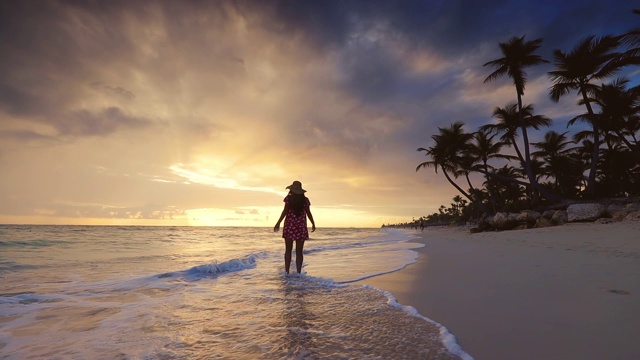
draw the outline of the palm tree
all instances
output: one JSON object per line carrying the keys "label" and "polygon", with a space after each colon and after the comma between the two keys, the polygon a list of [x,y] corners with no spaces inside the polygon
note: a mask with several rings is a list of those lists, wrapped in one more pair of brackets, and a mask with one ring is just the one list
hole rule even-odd
{"label": "palm tree", "polygon": [[613,137],[619,142],[623,143],[640,158],[640,151],[635,134],[640,126],[640,92],[637,88],[627,89],[626,87],[629,82],[627,78],[620,78],[608,84],[603,84],[595,90],[594,96],[591,100],[600,107],[600,113],[595,115],[605,134],[610,133],[614,133]]}
{"label": "palm tree", "polygon": [[499,121],[497,123],[484,125],[480,127],[480,131],[490,134],[496,134],[501,135],[501,142],[514,147],[518,158],[524,169],[525,166],[525,160],[517,144],[518,133],[517,131],[520,124],[520,113],[522,113],[526,128],[533,128],[538,130],[543,126],[550,126],[552,120],[542,115],[533,115],[533,105],[530,104],[523,107],[519,112],[517,108],[517,103],[513,102],[507,104],[504,108],[496,107],[492,115]]}
{"label": "palm tree", "polygon": [[468,151],[469,155],[474,159],[474,162],[480,162],[479,166],[485,171],[485,176],[487,184],[487,188],[493,212],[495,213],[497,207],[495,202],[494,187],[488,174],[493,167],[488,164],[489,160],[496,159],[505,159],[507,160],[518,159],[514,156],[501,154],[501,148],[507,144],[501,141],[497,142],[493,142],[493,137],[496,135],[489,135],[483,131],[479,131],[474,134],[473,142],[471,142]]}
{"label": "palm tree", "polygon": [[[623,34],[619,38],[621,43],[627,45],[627,50],[614,59],[617,65],[617,66],[636,65],[640,64],[640,27],[636,27]],[[633,13],[640,15],[640,9],[633,9]]]}
{"label": "palm tree", "polygon": [[619,54],[613,51],[619,46],[619,37],[609,36],[604,36],[600,38],[590,36],[581,40],[570,52],[566,53],[558,49],[554,50],[554,62],[556,70],[548,73],[553,82],[549,95],[553,101],[558,102],[561,97],[575,91],[582,97],[582,103],[586,106],[588,117],[592,126],[594,147],[587,185],[585,192],[589,195],[595,195],[595,186],[600,144],[600,133],[597,121],[593,118],[594,114],[591,104],[590,97],[598,86],[592,84],[592,80],[599,80],[613,75],[619,68],[613,61]]}
{"label": "palm tree", "polygon": [[577,157],[573,156],[574,148],[567,147],[575,142],[567,140],[566,132],[560,134],[554,131],[548,131],[545,135],[543,141],[531,144],[538,150],[532,153],[533,158],[543,160],[543,169],[546,176],[554,179],[554,187],[560,190],[562,194],[572,196],[576,194],[579,183],[579,163]]}
{"label": "palm tree", "polygon": [[520,37],[513,37],[505,43],[498,43],[504,56],[501,58],[485,63],[484,66],[490,66],[497,69],[485,79],[485,83],[496,79],[506,74],[512,79],[516,88],[519,119],[519,122],[522,133],[524,146],[524,163],[528,178],[532,186],[537,190],[540,190],[538,184],[532,170],[529,146],[529,140],[522,110],[522,97],[524,93],[527,76],[527,74],[524,68],[548,62],[534,53],[541,45],[543,40],[541,38],[530,41],[525,41],[525,36]]}
{"label": "palm tree", "polygon": [[495,180],[494,185],[496,188],[495,194],[496,198],[496,202],[499,206],[498,211],[514,211],[518,210],[524,202],[525,193],[524,188],[518,179],[520,176],[519,172],[516,168],[506,165],[493,171]]}
{"label": "palm tree", "polygon": [[438,168],[440,168],[448,181],[453,186],[464,196],[481,209],[482,205],[477,203],[476,199],[471,195],[465,191],[451,178],[450,173],[456,178],[465,170],[460,166],[466,162],[468,158],[466,153],[468,149],[470,141],[473,135],[465,132],[462,128],[464,125],[457,121],[448,128],[439,128],[439,134],[433,135],[434,145],[428,148],[418,148],[417,151],[425,151],[425,155],[431,158],[431,160],[423,162],[416,167],[416,172],[422,168],[434,167],[436,173],[438,172]]}

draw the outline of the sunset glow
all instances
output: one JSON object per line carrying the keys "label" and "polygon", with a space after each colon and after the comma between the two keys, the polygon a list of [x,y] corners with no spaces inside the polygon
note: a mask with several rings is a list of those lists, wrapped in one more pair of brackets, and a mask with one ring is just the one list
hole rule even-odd
{"label": "sunset glow", "polygon": [[[491,109],[509,102],[514,95],[511,83],[482,84],[488,72],[481,64],[498,56],[498,42],[518,33],[545,37],[544,56],[549,57],[554,47],[566,47],[595,28],[624,31],[638,22],[626,5],[612,8],[592,0],[543,12],[538,5],[518,1],[516,6],[529,20],[480,18],[476,23],[468,21],[470,14],[499,10],[501,2],[468,5],[462,12],[444,4],[389,7],[385,1],[358,6],[350,2],[209,1],[132,1],[128,2],[2,1],[0,11],[0,223],[57,224],[245,226],[273,226],[282,209],[286,186],[298,179],[306,189],[318,227],[378,227],[384,223],[405,221],[437,211],[440,204],[449,204],[456,192],[441,175],[429,170],[415,172],[415,166],[425,159],[415,148],[427,145],[437,128],[458,120],[467,123],[470,130],[491,120]],[[576,107],[553,103],[547,98],[548,84],[544,70],[530,74],[526,98],[562,128]],[[563,16],[584,5],[595,15],[587,22]]]}

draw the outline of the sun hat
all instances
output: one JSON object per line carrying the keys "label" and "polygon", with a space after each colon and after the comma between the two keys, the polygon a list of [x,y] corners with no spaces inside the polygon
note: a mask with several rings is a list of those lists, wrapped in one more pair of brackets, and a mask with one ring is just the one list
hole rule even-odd
{"label": "sun hat", "polygon": [[300,181],[293,181],[293,183],[285,188],[288,189],[292,192],[296,194],[302,194],[306,192],[306,190],[302,189],[302,186]]}

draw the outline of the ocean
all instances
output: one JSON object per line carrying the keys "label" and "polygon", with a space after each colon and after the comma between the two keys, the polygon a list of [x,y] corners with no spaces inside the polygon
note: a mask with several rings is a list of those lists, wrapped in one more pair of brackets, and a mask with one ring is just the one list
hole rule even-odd
{"label": "ocean", "polygon": [[398,303],[390,292],[353,282],[401,269],[416,261],[419,246],[412,232],[392,229],[318,229],[305,244],[305,262],[302,274],[295,274],[295,250],[292,262],[292,275],[285,274],[283,263],[284,243],[280,235],[269,228],[224,227],[52,226],[0,225],[0,359],[470,359],[447,330],[413,308]]}

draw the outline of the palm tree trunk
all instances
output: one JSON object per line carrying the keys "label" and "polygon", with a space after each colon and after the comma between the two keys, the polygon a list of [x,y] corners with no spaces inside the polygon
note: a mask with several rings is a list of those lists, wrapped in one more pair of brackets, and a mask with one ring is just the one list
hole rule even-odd
{"label": "palm tree trunk", "polygon": [[475,189],[470,181],[469,176],[469,172],[465,172],[465,177],[469,186],[470,190],[470,192],[472,195],[475,191]]}
{"label": "palm tree trunk", "polygon": [[450,177],[447,172],[443,169],[443,172],[445,176],[452,186],[453,186],[464,196],[471,202],[484,212],[486,212],[483,206],[476,201],[471,195],[466,192],[456,183]]}
{"label": "palm tree trunk", "polygon": [[522,98],[520,94],[521,93],[519,89],[517,89],[518,98],[518,110],[519,120],[523,137],[524,150],[525,154],[525,169],[529,180],[531,184],[531,192],[532,204],[537,204],[539,200],[538,192],[541,190],[539,186],[531,165],[530,150],[527,130],[526,129],[526,125],[522,111]]}
{"label": "palm tree trunk", "polygon": [[[485,177],[487,181],[487,186],[489,194],[490,202],[492,207],[492,211],[491,214],[495,214],[497,210],[496,202],[495,199],[495,195],[494,193],[495,191],[492,179],[489,176],[485,175]],[[483,159],[483,163],[484,169],[488,174],[489,171],[487,161],[486,159]]]}
{"label": "palm tree trunk", "polygon": [[483,213],[488,213],[487,209],[483,205],[481,200],[477,198],[478,192],[474,187],[470,181],[469,176],[469,172],[465,172],[465,176],[470,189],[470,195],[474,198],[476,199],[475,205],[476,204],[478,209]]}
{"label": "palm tree trunk", "polygon": [[599,157],[600,143],[599,129],[593,117],[594,113],[587,95],[585,87],[581,87],[581,93],[583,97],[587,111],[590,117],[593,131],[593,135],[594,139],[593,144],[593,150],[591,160],[590,169],[587,182],[587,186],[585,190],[585,195],[591,196],[595,195],[595,185],[596,175]]}
{"label": "palm tree trunk", "polygon": [[511,141],[520,162],[523,167],[525,166],[525,161],[523,157],[515,139],[515,137],[511,137]]}

